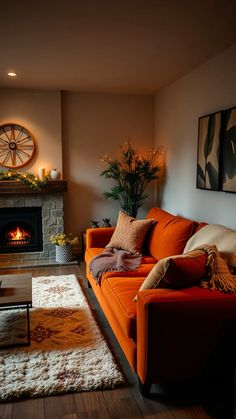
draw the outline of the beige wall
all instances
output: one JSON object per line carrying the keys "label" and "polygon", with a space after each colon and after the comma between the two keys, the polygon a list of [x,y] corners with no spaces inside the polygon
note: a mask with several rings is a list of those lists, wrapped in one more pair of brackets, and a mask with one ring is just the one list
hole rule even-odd
{"label": "beige wall", "polygon": [[[0,89],[0,124],[11,122],[22,124],[34,135],[37,145],[37,152],[31,163],[19,170],[29,171],[37,175],[39,167],[43,167],[48,171],[55,167],[63,173],[63,177],[68,180],[69,189],[65,196],[65,231],[80,235],[81,230],[91,225],[89,220],[99,220],[101,225],[102,218],[110,218],[113,225],[117,218],[119,207],[114,201],[107,201],[101,194],[113,184],[99,175],[105,166],[100,160],[101,155],[106,153],[114,157],[119,155],[119,146],[130,137],[134,146],[142,153],[147,152],[154,144],[155,120],[155,96],[125,95],[110,95],[84,94],[73,92],[43,91],[16,89]],[[153,187],[149,186],[149,191],[151,195],[139,213],[139,217],[145,216],[147,210],[153,201]]]}
{"label": "beige wall", "polygon": [[209,191],[196,189],[196,171],[197,151],[198,117],[213,112],[231,107],[236,106],[236,43],[235,45],[162,91],[156,95],[156,145],[167,144],[167,160],[165,181],[162,186],[163,194],[160,199],[155,200],[157,205],[161,204],[168,211],[192,218],[225,225],[236,228],[236,194]]}
{"label": "beige wall", "polygon": [[[69,181],[69,190],[66,195],[65,210],[65,220],[66,230],[77,233],[90,225],[90,220],[97,220],[101,222],[102,218],[111,218],[111,222],[115,223],[120,208],[115,201],[108,201],[101,195],[104,191],[109,189],[112,183],[99,175],[106,166],[99,159],[105,152],[112,157],[119,156],[119,146],[129,137],[140,152],[144,152],[154,145],[154,97],[150,96],[86,94],[65,92],[62,95],[62,122],[63,144],[63,159],[65,176]],[[150,199],[139,213],[139,218],[143,215],[151,203]]]}
{"label": "beige wall", "polygon": [[33,134],[37,144],[37,151],[34,158],[30,163],[19,170],[22,171],[29,171],[37,175],[39,167],[43,167],[48,171],[53,168],[58,168],[61,172],[62,168],[62,156],[61,133],[61,103],[60,92],[56,91],[44,91],[16,89],[0,89],[0,124],[14,122],[24,126]]}

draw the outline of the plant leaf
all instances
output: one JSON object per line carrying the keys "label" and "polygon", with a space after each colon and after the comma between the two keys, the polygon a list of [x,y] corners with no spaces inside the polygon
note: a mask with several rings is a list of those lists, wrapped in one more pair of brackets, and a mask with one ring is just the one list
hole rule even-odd
{"label": "plant leaf", "polygon": [[205,187],[205,175],[202,168],[198,163],[197,166],[197,186],[200,187]]}
{"label": "plant leaf", "polygon": [[218,177],[219,179],[218,173],[214,166],[213,166],[211,162],[207,162],[206,167],[206,172],[208,175],[209,180],[211,189],[214,190],[218,190]]}
{"label": "plant leaf", "polygon": [[205,141],[204,148],[204,155],[206,161],[212,149],[215,131],[215,114],[213,114],[209,116],[208,125],[208,129]]}
{"label": "plant leaf", "polygon": [[224,124],[226,131],[227,129],[227,127],[231,116],[232,110],[232,109],[225,111],[224,114]]}
{"label": "plant leaf", "polygon": [[232,179],[236,174],[236,126],[232,126],[229,130],[226,131],[224,141],[224,174],[228,176],[229,179]]}

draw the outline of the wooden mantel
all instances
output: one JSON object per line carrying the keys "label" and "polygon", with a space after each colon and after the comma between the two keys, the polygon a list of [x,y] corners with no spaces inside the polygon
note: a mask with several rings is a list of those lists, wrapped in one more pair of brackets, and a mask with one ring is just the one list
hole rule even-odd
{"label": "wooden mantel", "polygon": [[39,191],[36,190],[27,185],[24,184],[18,181],[6,180],[2,180],[4,181],[0,181],[0,195],[7,194],[38,194],[47,193],[66,192],[67,190],[67,180],[65,180],[49,181],[46,186]]}

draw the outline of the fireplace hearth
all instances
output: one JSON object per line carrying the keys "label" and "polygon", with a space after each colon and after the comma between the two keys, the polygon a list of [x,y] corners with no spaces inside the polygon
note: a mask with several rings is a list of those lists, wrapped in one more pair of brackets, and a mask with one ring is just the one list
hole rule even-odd
{"label": "fireplace hearth", "polygon": [[19,208],[16,207],[12,208],[0,208],[0,253],[10,253],[27,252],[42,251],[43,247],[42,240],[42,208],[38,207],[27,207]]}
{"label": "fireplace hearth", "polygon": [[[67,180],[59,180],[57,181],[50,181],[46,187],[39,191],[34,191],[26,185],[20,183],[16,181],[0,181],[0,208],[4,213],[10,214],[9,209],[22,209],[23,213],[26,208],[30,210],[35,207],[41,211],[41,216],[42,230],[39,234],[39,245],[33,247],[33,240],[35,243],[35,233],[33,233],[33,239],[25,237],[22,239],[29,243],[17,241],[17,244],[13,242],[2,244],[0,251],[0,269],[5,269],[10,267],[19,268],[38,266],[51,266],[55,261],[55,246],[50,241],[50,235],[59,233],[64,230],[64,194],[67,190]],[[22,234],[22,228],[25,232],[24,235],[29,232],[32,238],[32,232],[28,217],[23,219],[21,224],[14,225],[14,231],[18,226],[21,233],[16,232],[18,240],[20,234]],[[1,222],[0,226],[2,231],[3,226],[2,221],[2,212],[0,218]],[[14,222],[20,220],[7,220]],[[4,241],[6,241],[5,234],[4,235]],[[14,251],[10,249],[13,247]],[[40,250],[33,250],[36,248]]]}

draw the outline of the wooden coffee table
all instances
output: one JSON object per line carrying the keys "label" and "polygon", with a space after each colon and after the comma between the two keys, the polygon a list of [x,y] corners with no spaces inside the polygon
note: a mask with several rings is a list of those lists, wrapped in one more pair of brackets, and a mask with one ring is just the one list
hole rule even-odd
{"label": "wooden coffee table", "polygon": [[25,346],[30,345],[30,325],[29,310],[32,306],[32,275],[27,273],[28,274],[18,274],[4,275],[0,275],[0,281],[2,281],[0,292],[0,311],[7,310],[26,309],[26,316],[27,324],[26,335],[27,341],[25,342],[14,343],[5,345],[0,344],[0,348],[4,348],[12,346]]}

